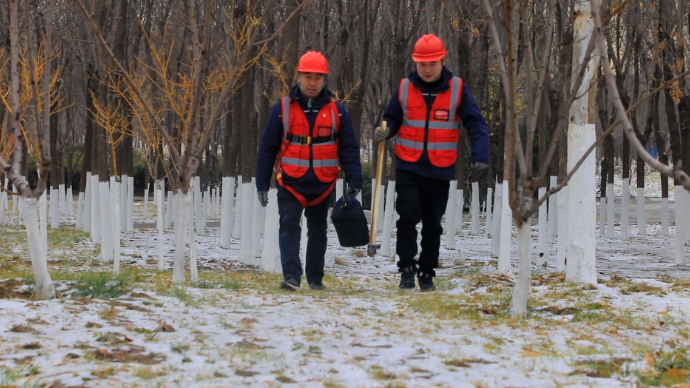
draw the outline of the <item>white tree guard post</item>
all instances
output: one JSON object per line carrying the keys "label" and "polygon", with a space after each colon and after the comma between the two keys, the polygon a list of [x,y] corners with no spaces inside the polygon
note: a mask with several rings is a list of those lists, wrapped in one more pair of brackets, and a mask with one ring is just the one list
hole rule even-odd
{"label": "white tree guard post", "polygon": [[184,266],[185,262],[185,249],[186,237],[188,233],[188,222],[194,222],[191,216],[192,198],[192,190],[188,190],[188,194],[183,194],[181,189],[178,189],[174,200],[176,205],[173,207],[175,214],[174,226],[175,240],[175,249],[173,265],[173,272],[172,281],[176,284],[181,284],[185,282]]}
{"label": "white tree guard post", "polygon": [[518,277],[512,293],[511,308],[511,315],[514,317],[522,317],[526,315],[527,311],[527,302],[530,288],[531,268],[531,256],[530,223],[527,221],[517,228],[518,249],[519,253],[518,273]]}
{"label": "white tree guard post", "polygon": [[254,192],[255,192],[254,187],[251,182],[241,184],[242,192],[242,197],[241,220],[242,224],[241,228],[240,249],[240,261],[244,264],[253,265],[255,261],[253,251],[253,228],[252,223]]}
{"label": "white tree guard post", "polygon": [[203,204],[204,208],[203,215],[203,225],[205,229],[209,218],[213,217],[212,210],[213,212],[213,197],[210,189],[206,189],[208,190],[205,192]]}
{"label": "white tree guard post", "polygon": [[687,197],[683,194],[684,188],[681,186],[674,186],[675,202],[675,263],[678,265],[684,265],[686,261],[685,256],[685,246],[687,229],[686,216],[687,207],[686,205]]}
{"label": "white tree guard post", "polygon": [[568,199],[568,186],[565,186],[557,195],[557,206],[558,210],[556,215],[557,221],[557,235],[558,233],[557,246],[556,271],[561,272],[565,270],[565,265],[567,254],[567,244],[568,212],[566,206]]}
{"label": "white tree guard post", "polygon": [[638,229],[638,235],[647,235],[645,205],[645,188],[637,188],[637,207]]}
{"label": "white tree guard post", "polygon": [[38,223],[37,214],[37,200],[34,198],[29,198],[23,201],[24,209],[23,214],[25,215],[24,224],[26,229],[29,252],[31,257],[35,283],[36,295],[38,299],[52,299],[55,295],[55,291],[53,283],[48,272],[47,257],[47,253],[41,240],[41,234]]}
{"label": "white tree guard post", "polygon": [[492,230],[491,234],[492,236],[491,257],[498,258],[499,256],[501,221],[502,217],[503,193],[503,183],[496,183],[496,196],[493,215],[492,224]]}
{"label": "white tree guard post", "polygon": [[301,221],[300,245],[300,259],[303,271],[304,273],[305,271],[308,236],[307,218],[306,220],[305,212],[302,212]]}
{"label": "white tree guard post", "polygon": [[[242,221],[241,223],[242,213],[242,205],[243,207],[242,198],[242,176],[237,176],[237,186],[235,204],[235,211],[233,229],[232,236],[236,239],[240,239],[241,237]],[[231,190],[235,190],[234,188]]]}
{"label": "white tree guard post", "polygon": [[175,198],[173,191],[168,191],[167,194],[167,200],[165,225],[166,229],[168,229],[172,226],[173,222],[175,205]]}
{"label": "white tree guard post", "polygon": [[629,185],[629,181],[627,178],[622,181],[621,210],[620,208],[621,216],[621,220],[620,224],[621,234],[621,239],[625,241],[629,240]]}
{"label": "white tree guard post", "polygon": [[128,177],[128,184],[126,205],[127,225],[127,229],[126,227],[127,232],[133,232],[134,230],[133,214],[134,198],[134,177]]}
{"label": "white tree guard post", "polygon": [[93,243],[101,243],[101,219],[100,192],[99,179],[98,175],[91,175],[91,210],[90,214],[91,224],[91,239]]}
{"label": "white tree guard post", "polygon": [[490,236],[492,231],[492,214],[493,208],[492,210],[493,204],[493,189],[489,187],[487,190],[487,195],[485,213],[485,232],[486,236]]}
{"label": "white tree guard post", "polygon": [[112,233],[113,221],[111,215],[111,207],[114,204],[111,202],[110,195],[109,182],[99,182],[100,194],[100,210],[101,216],[100,220],[101,224],[101,261],[109,263],[113,260],[113,231]]}
{"label": "white tree guard post", "polygon": [[51,187],[50,190],[50,216],[51,228],[55,229],[59,227],[59,206],[60,208],[59,199],[59,189]]}
{"label": "white tree guard post", "polygon": [[261,269],[272,274],[282,274],[282,268],[279,243],[279,217],[277,201],[277,189],[270,189],[268,195],[268,203],[266,208],[264,225],[265,225],[263,241],[264,241],[261,257]]}
{"label": "white tree guard post", "polygon": [[381,249],[380,254],[387,257],[390,253],[390,245],[391,241],[395,204],[395,181],[389,181],[386,196],[383,227],[383,231],[381,235]]}
{"label": "white tree guard post", "polygon": [[464,221],[463,219],[464,215],[464,189],[457,189],[455,196],[455,203],[454,226],[455,234],[462,236],[464,232],[463,233]]}
{"label": "white tree guard post", "polygon": [[455,250],[455,217],[456,213],[455,208],[456,201],[455,198],[457,190],[457,181],[451,179],[449,188],[448,197],[445,213],[445,236],[444,245],[446,249]]}
{"label": "white tree guard post", "polygon": [[220,240],[219,244],[221,248],[228,249],[231,247],[232,228],[234,216],[233,211],[234,195],[235,177],[223,177],[222,181],[221,200],[220,231]]}
{"label": "white tree guard post", "polygon": [[58,187],[58,197],[59,209],[59,213],[66,216],[67,214],[67,208],[65,190],[65,185],[63,184],[59,184]]}
{"label": "white tree guard post", "polygon": [[195,239],[195,226],[193,220],[193,211],[191,207],[184,208],[186,213],[184,216],[187,220],[187,238],[189,242],[189,248],[190,266],[191,278],[192,282],[198,282],[197,252],[197,247]]}
{"label": "white tree guard post", "polygon": [[381,183],[379,190],[379,197],[377,215],[377,232],[380,236],[380,234],[383,230],[384,210],[384,200],[385,186]]}
{"label": "white tree guard post", "polygon": [[87,171],[86,175],[85,190],[83,197],[83,201],[81,215],[81,225],[85,233],[90,233],[91,213],[91,204],[92,200],[91,187],[91,173]]}
{"label": "white tree guard post", "polygon": [[498,262],[498,272],[504,274],[511,273],[511,235],[512,219],[511,210],[509,204],[509,191],[508,184],[504,184],[502,190],[503,191],[502,195],[501,218]]}
{"label": "white tree guard post", "polygon": [[120,195],[121,191],[120,188],[121,182],[118,182],[115,176],[111,176],[110,179],[111,207],[110,205],[111,215],[111,219],[113,220],[112,231],[113,261],[113,273],[116,275],[120,274],[120,263],[121,259],[120,244],[120,239],[121,233],[119,213]]}
{"label": "white tree guard post", "polygon": [[[266,208],[262,206],[257,198],[253,202],[253,214],[252,218],[253,220],[252,224],[253,230],[252,234],[253,242],[253,253],[254,257],[260,259],[262,256],[262,236],[264,232],[264,225],[266,214]],[[254,183],[251,187],[255,187]]]}
{"label": "white tree guard post", "polygon": [[[536,262],[538,267],[544,266],[548,262],[549,254],[547,240],[547,203],[542,203],[539,208],[538,213],[538,233],[537,256],[537,260]],[[538,190],[538,197],[541,198],[546,194],[546,188],[541,186]],[[518,231],[518,240],[520,237]],[[519,240],[517,244],[521,244]]]}
{"label": "white tree guard post", "polygon": [[598,208],[599,220],[599,237],[605,237],[607,224],[606,222],[607,214],[607,200],[605,196],[600,196]]}
{"label": "white tree guard post", "polygon": [[114,203],[119,209],[120,225],[120,232],[127,232],[127,207],[128,205],[126,200],[128,191],[128,183],[129,183],[127,175],[120,175],[120,184],[119,188],[120,190],[119,194],[120,202],[116,204]]}
{"label": "white tree guard post", "polygon": [[[144,220],[147,220],[149,216],[148,206],[149,204],[149,185],[146,185],[144,190],[143,209],[143,216]],[[155,197],[154,200],[155,202]]]}
{"label": "white tree guard post", "polygon": [[[43,252],[45,252],[47,258],[47,238],[48,230],[47,223],[48,225],[47,214],[47,198],[45,194],[40,197],[38,203],[40,236],[40,240],[42,247]],[[20,196],[20,202],[24,208],[23,204],[25,201]],[[25,214],[24,210],[22,210],[22,214]],[[26,220],[24,220],[24,225],[26,225]]]}
{"label": "white tree guard post", "polygon": [[163,189],[164,185],[159,181],[154,189],[155,191],[154,197],[155,197],[157,212],[156,218],[157,222],[158,242],[158,270],[161,271],[165,270],[164,255],[164,232],[165,228],[164,217]]}
{"label": "white tree guard post", "polygon": [[669,236],[669,205],[668,198],[662,198],[661,201],[661,235],[665,236]]}
{"label": "white tree guard post", "polygon": [[479,219],[480,209],[479,186],[479,182],[472,182],[471,210],[471,214],[470,233],[473,235],[479,235]]}
{"label": "white tree guard post", "polygon": [[79,191],[78,195],[77,204],[77,209],[75,225],[76,228],[82,228],[83,226],[83,220],[82,222],[84,207],[84,193]]}
{"label": "white tree guard post", "polygon": [[607,231],[606,236],[609,238],[614,238],[615,236],[614,230],[615,222],[615,215],[614,211],[615,201],[614,184],[607,184],[607,191],[608,195],[607,204]]}
{"label": "white tree guard post", "polygon": [[196,231],[197,235],[203,236],[204,231],[203,220],[202,195],[200,183],[200,177],[196,176],[193,179],[193,190],[194,212],[194,216],[196,227]]}

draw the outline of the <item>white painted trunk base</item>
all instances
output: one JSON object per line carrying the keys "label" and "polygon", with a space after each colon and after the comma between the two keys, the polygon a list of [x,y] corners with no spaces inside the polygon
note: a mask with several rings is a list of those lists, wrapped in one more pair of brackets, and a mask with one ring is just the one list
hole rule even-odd
{"label": "white painted trunk base", "polygon": [[[547,203],[545,202],[539,207],[538,214],[538,233],[537,256],[537,260],[536,262],[538,267],[544,266],[548,262],[549,254],[547,240],[548,231],[547,228]],[[546,194],[546,187],[540,187],[538,191],[538,197],[541,198]]]}
{"label": "white painted trunk base", "polygon": [[463,235],[464,219],[463,221],[464,213],[464,189],[459,189],[456,191],[455,202],[455,209],[454,222],[455,234],[461,236]]}
{"label": "white painted trunk base", "polygon": [[242,198],[242,176],[238,176],[236,181],[237,183],[235,211],[233,230],[232,237],[239,240],[241,236],[241,232],[242,224],[241,220],[242,216],[242,209],[243,205]]}
{"label": "white painted trunk base", "polygon": [[203,237],[204,231],[203,219],[202,196],[200,181],[200,177],[193,177],[193,192],[194,214],[195,226],[196,234]]}
{"label": "white painted trunk base", "polygon": [[343,196],[344,196],[344,183],[343,179],[338,179],[336,183],[335,191],[336,201]]}
{"label": "white painted trunk base", "polygon": [[119,210],[120,230],[122,233],[127,232],[127,204],[126,202],[128,190],[128,184],[129,184],[127,175],[120,175],[119,195],[120,201],[116,205]]}
{"label": "white painted trunk base", "polygon": [[607,204],[607,231],[606,236],[609,238],[615,238],[614,226],[615,228],[615,218],[614,211],[615,201],[614,184],[607,184],[607,191],[608,195]]}
{"label": "white painted trunk base", "polygon": [[249,182],[247,183],[242,183],[242,207],[241,209],[242,213],[241,218],[242,224],[241,228],[240,249],[240,262],[247,265],[254,265],[253,242],[252,234],[253,232],[252,221],[254,193],[253,185]]}
{"label": "white painted trunk base", "polygon": [[606,197],[600,197],[598,209],[599,217],[599,237],[605,237],[606,233],[607,221],[607,201]]}
{"label": "white painted trunk base", "polygon": [[111,208],[113,204],[110,197],[110,187],[109,182],[99,182],[100,196],[99,200],[100,202],[100,212],[101,216],[100,220],[101,224],[101,253],[100,258],[103,262],[110,263],[113,259],[113,233],[112,229],[113,227],[112,212]]}
{"label": "white painted trunk base", "polygon": [[645,204],[645,188],[637,188],[637,206],[638,228],[638,235],[647,235],[646,221]]}
{"label": "white painted trunk base", "polygon": [[158,242],[158,270],[162,271],[166,269],[164,259],[164,232],[165,228],[164,213],[164,204],[162,184],[155,188],[154,195],[157,211],[156,220],[157,228],[158,236],[157,234]]}
{"label": "white painted trunk base", "polygon": [[146,220],[149,216],[149,212],[148,208],[149,204],[149,188],[148,186],[144,189],[143,218]]}
{"label": "white painted trunk base", "polygon": [[450,182],[447,205],[445,212],[445,234],[444,245],[446,249],[455,250],[455,221],[456,213],[455,208],[457,187],[456,189],[457,181],[453,180]]}
{"label": "white painted trunk base", "polygon": [[472,187],[471,206],[471,212],[470,233],[473,235],[479,235],[479,215],[480,211],[479,188],[479,182],[472,182],[471,189]]}
{"label": "white painted trunk base", "polygon": [[[186,238],[189,243],[189,252],[190,266],[191,278],[192,282],[198,282],[197,252],[197,248],[195,238],[195,230],[194,215],[191,207],[186,207],[184,211],[187,224],[187,234]],[[192,190],[187,194],[191,193],[194,195]]]}
{"label": "white painted trunk base", "polygon": [[503,200],[502,201],[503,193],[503,183],[496,183],[495,203],[492,221],[492,229],[491,233],[492,237],[491,256],[493,258],[498,258],[499,254],[500,238],[501,220]]}
{"label": "white painted trunk base", "polygon": [[170,209],[170,204],[175,200],[175,206],[173,207],[175,214],[174,226],[175,240],[175,250],[173,262],[173,274],[172,281],[176,284],[181,284],[185,282],[184,266],[185,260],[185,253],[186,237],[188,233],[188,222],[193,222],[188,215],[191,215],[192,200],[192,196],[189,189],[188,194],[184,194],[178,189],[174,200],[169,201],[168,206]]}
{"label": "white painted trunk base", "polygon": [[173,191],[168,191],[167,194],[167,202],[165,218],[165,228],[168,229],[172,227],[174,215],[175,203],[175,197]]}
{"label": "white painted trunk base", "polygon": [[621,222],[620,226],[621,232],[621,239],[625,241],[629,240],[629,227],[630,223],[629,218],[629,198],[630,194],[629,187],[629,178],[624,178],[622,182],[621,207]]}
{"label": "white painted trunk base", "polygon": [[261,257],[261,267],[264,271],[277,275],[282,274],[282,268],[279,244],[279,215],[277,201],[277,189],[270,189],[268,195],[269,200],[265,214],[264,245]]}
{"label": "white painted trunk base", "polygon": [[380,253],[382,256],[386,256],[390,255],[390,245],[391,243],[395,204],[395,181],[389,181],[388,184],[386,196],[383,227],[381,238],[381,248]]}
{"label": "white painted trunk base", "polygon": [[91,184],[91,173],[87,171],[86,176],[86,185],[84,195],[84,200],[82,210],[82,225],[83,231],[90,234],[91,230],[91,205],[92,201]]}
{"label": "white painted trunk base", "polygon": [[[253,213],[252,217],[253,221],[252,223],[253,229],[252,235],[253,243],[253,253],[254,257],[260,259],[262,256],[262,236],[264,232],[266,212],[266,208],[262,207],[255,195],[255,199],[253,202]],[[256,187],[253,184],[252,187]]]}
{"label": "white painted trunk base", "polygon": [[385,189],[385,185],[379,185],[379,197],[377,215],[377,234],[380,235],[383,230],[384,214],[384,205]]}
{"label": "white painted trunk base", "polygon": [[[558,193],[557,193],[549,197],[548,203],[547,224],[547,243],[554,244],[556,240],[558,221],[557,214],[558,216],[558,210],[557,197]],[[549,189],[557,187],[558,183],[558,179],[557,176],[551,176]]]}
{"label": "white painted trunk base", "polygon": [[682,186],[674,186],[675,202],[675,263],[678,265],[684,265],[686,261],[685,256],[685,245],[687,229],[686,220],[686,210],[687,212],[686,196],[682,194],[684,190]]}
{"label": "white painted trunk base", "polygon": [[58,193],[59,213],[66,216],[67,214],[67,207],[65,191],[65,185],[61,183],[58,187]]}
{"label": "white painted trunk base", "polygon": [[498,272],[504,274],[511,272],[511,235],[512,219],[511,210],[509,204],[509,184],[504,184],[502,188],[502,198],[500,231],[500,235],[498,255]]}
{"label": "white painted trunk base", "polygon": [[111,212],[111,217],[113,221],[112,235],[113,255],[113,271],[116,275],[120,273],[120,262],[121,258],[120,251],[120,239],[121,231],[119,221],[120,221],[118,212],[120,200],[120,182],[117,182],[114,176],[110,176],[111,200],[111,204],[110,208]]}
{"label": "white painted trunk base", "polygon": [[[40,240],[42,245],[42,249],[45,253],[47,258],[48,245],[47,242],[48,219],[47,218],[47,199],[45,191],[38,201],[39,219]],[[20,203],[23,208],[25,200],[20,196]],[[27,220],[23,219],[25,226]],[[25,215],[22,209],[22,215]]]}
{"label": "white painted trunk base", "polygon": [[231,247],[232,228],[234,217],[233,211],[234,195],[235,177],[223,177],[222,182],[220,226],[220,247],[227,249]]}
{"label": "white painted trunk base", "polygon": [[511,308],[511,315],[514,317],[524,317],[527,312],[527,302],[530,289],[531,267],[531,254],[530,225],[524,222],[523,225],[517,228],[517,233],[519,256],[518,273],[518,277],[512,293]]}
{"label": "white painted trunk base", "polygon": [[59,227],[59,209],[60,205],[59,198],[59,189],[51,187],[50,190],[50,218],[51,228],[55,229]]}
{"label": "white painted trunk base", "polygon": [[557,204],[557,211],[556,215],[557,221],[557,248],[556,271],[561,272],[565,270],[565,266],[567,254],[568,222],[568,213],[566,206],[568,199],[568,186],[565,186],[553,199]]}
{"label": "white painted trunk base", "polygon": [[127,217],[127,232],[134,232],[134,219],[133,215],[134,199],[134,177],[128,177],[128,186],[126,206],[127,212],[126,211]]}
{"label": "white painted trunk base", "polygon": [[493,188],[488,188],[487,191],[486,207],[485,226],[485,235],[490,236],[492,232],[492,218],[493,192]]}
{"label": "white painted trunk base", "polygon": [[47,253],[41,240],[41,234],[38,223],[37,214],[37,200],[34,198],[30,198],[23,201],[24,208],[23,213],[25,217],[24,222],[27,235],[27,243],[32,263],[32,267],[34,275],[36,297],[41,300],[50,299],[55,297],[55,291],[53,283],[48,272],[47,259]]}
{"label": "white painted trunk base", "polygon": [[71,218],[74,214],[74,204],[73,191],[71,186],[66,189],[66,200],[67,212],[67,216]]}
{"label": "white painted trunk base", "polygon": [[84,197],[85,193],[81,192],[79,192],[77,202],[77,208],[75,226],[77,228],[83,228],[83,223],[84,201]]}
{"label": "white painted trunk base", "polygon": [[669,236],[669,207],[668,198],[662,198],[661,201],[661,235],[665,236]]}
{"label": "white painted trunk base", "polygon": [[90,206],[91,210],[90,214],[91,224],[91,239],[93,243],[101,243],[100,229],[101,223],[100,219],[101,217],[100,213],[101,211],[100,200],[100,196],[99,179],[98,175],[92,175],[91,180],[91,202]]}
{"label": "white painted trunk base", "polygon": [[303,271],[305,273],[306,257],[307,246],[308,238],[308,231],[307,220],[303,211],[301,218],[301,223],[300,246],[300,259]]}

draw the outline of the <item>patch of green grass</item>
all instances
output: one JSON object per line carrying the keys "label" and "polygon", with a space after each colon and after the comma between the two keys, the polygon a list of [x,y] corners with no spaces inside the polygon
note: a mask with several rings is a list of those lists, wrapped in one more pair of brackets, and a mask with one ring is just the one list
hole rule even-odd
{"label": "patch of green grass", "polygon": [[125,274],[117,276],[107,272],[99,272],[97,273],[85,273],[79,276],[76,282],[75,290],[71,295],[75,297],[102,298],[116,298],[129,292],[131,288],[131,278]]}
{"label": "patch of green grass", "polygon": [[575,366],[576,370],[573,374],[585,374],[590,377],[609,378],[615,375],[619,375],[624,374],[624,366],[632,360],[628,358],[614,358],[609,359],[591,360],[585,360],[576,362]]}
{"label": "patch of green grass", "polygon": [[645,358],[651,369],[640,374],[639,378],[641,383],[651,386],[670,386],[680,383],[686,383],[690,381],[690,362],[689,349],[682,347],[677,347],[666,350],[662,348],[661,350],[648,353]]}

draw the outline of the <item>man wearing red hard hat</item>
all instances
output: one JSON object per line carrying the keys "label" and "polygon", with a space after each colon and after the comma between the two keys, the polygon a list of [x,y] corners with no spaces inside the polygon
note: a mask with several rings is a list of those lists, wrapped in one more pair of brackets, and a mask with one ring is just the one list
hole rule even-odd
{"label": "man wearing red hard hat", "polygon": [[[416,42],[412,56],[416,66],[408,78],[403,79],[390,100],[383,117],[387,123],[388,133],[377,127],[374,132],[374,141],[379,142],[395,136],[397,211],[400,216],[397,225],[396,253],[399,259],[398,266],[401,277],[399,287],[405,289],[415,288],[415,274],[418,279],[420,291],[435,291],[433,278],[439,265],[440,238],[443,231],[441,221],[448,199],[450,181],[454,179],[458,148],[459,126],[463,125],[467,130],[472,146],[471,167],[478,169],[487,168],[489,151],[488,132],[485,120],[468,87],[445,66],[447,52],[441,39],[431,33],[423,36]],[[418,251],[416,224],[422,221],[421,250],[418,261],[414,259]]]}
{"label": "man wearing red hard hat", "polygon": [[323,290],[324,258],[327,247],[327,215],[331,196],[342,166],[349,186],[348,195],[355,197],[362,187],[362,176],[359,145],[354,133],[350,117],[345,108],[325,86],[325,78],[329,74],[327,60],[320,52],[308,51],[300,59],[296,69],[298,81],[291,89],[288,96],[284,97],[273,106],[260,142],[257,165],[256,184],[259,201],[263,207],[267,205],[271,177],[275,166],[276,178],[279,186],[277,199],[280,218],[279,243],[284,280],[279,287],[292,291],[299,290],[302,270],[299,254],[301,231],[300,222],[303,210],[307,220],[308,236],[305,269],[307,283],[311,289]]}

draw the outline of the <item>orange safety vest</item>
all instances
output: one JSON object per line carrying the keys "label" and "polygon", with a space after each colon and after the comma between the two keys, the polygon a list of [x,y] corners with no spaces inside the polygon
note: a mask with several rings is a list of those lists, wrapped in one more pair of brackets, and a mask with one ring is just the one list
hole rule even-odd
{"label": "orange safety vest", "polygon": [[[277,159],[276,174],[277,182],[295,196],[305,208],[319,203],[329,196],[334,187],[340,172],[338,153],[338,136],[340,120],[335,100],[331,99],[330,103],[322,107],[318,113],[312,130],[310,131],[309,122],[298,102],[285,96],[281,101],[281,108],[283,124],[283,142]],[[330,186],[323,194],[311,201],[307,201],[305,197],[291,187],[284,184],[282,178],[283,174],[296,178],[303,177],[312,168],[318,180],[325,183],[331,182]]]}
{"label": "orange safety vest", "polygon": [[425,143],[430,162],[436,167],[448,167],[454,165],[457,159],[457,144],[459,137],[459,118],[456,113],[461,101],[462,86],[463,82],[460,77],[452,77],[449,89],[437,95],[429,111],[421,91],[411,83],[408,78],[402,80],[399,89],[399,99],[403,112],[403,121],[398,133],[394,149],[397,157],[404,161],[415,162],[419,160],[425,148]]}

